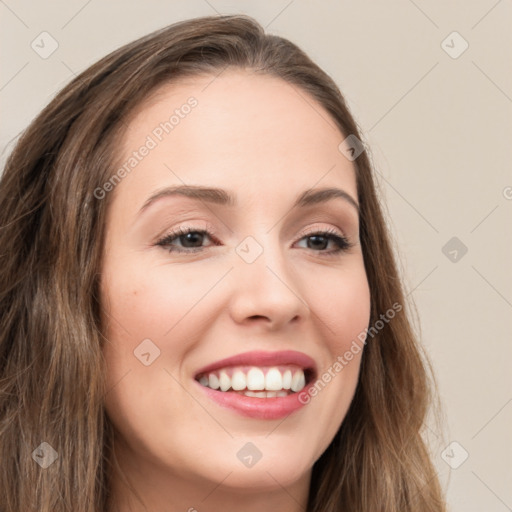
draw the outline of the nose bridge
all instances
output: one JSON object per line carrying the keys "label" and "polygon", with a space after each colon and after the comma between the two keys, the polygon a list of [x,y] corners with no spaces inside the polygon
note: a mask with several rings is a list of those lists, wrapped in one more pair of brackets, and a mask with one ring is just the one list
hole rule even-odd
{"label": "nose bridge", "polygon": [[287,258],[274,232],[267,233],[263,232],[254,236],[248,236],[234,249],[237,254],[234,273],[235,289],[232,306],[232,312],[240,322],[249,317],[264,316],[276,323],[281,324],[298,316],[305,316],[309,308],[301,294],[299,284]]}

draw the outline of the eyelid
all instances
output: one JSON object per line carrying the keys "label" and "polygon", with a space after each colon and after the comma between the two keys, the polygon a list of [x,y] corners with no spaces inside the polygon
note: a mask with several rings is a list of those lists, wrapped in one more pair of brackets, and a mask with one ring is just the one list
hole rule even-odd
{"label": "eyelid", "polygon": [[[176,236],[176,232],[181,232],[189,230],[198,231],[208,231],[207,235],[211,238],[218,238],[216,231],[213,225],[206,221],[201,221],[205,224],[202,226],[192,222],[188,223],[186,222],[176,227],[166,230],[161,234],[156,237],[154,243],[156,243],[166,237],[171,236]],[[293,242],[295,243],[305,237],[320,232],[325,232],[339,236],[348,240],[348,236],[340,228],[325,227],[314,225],[301,230],[297,236],[297,239]]]}
{"label": "eyelid", "polygon": [[[167,234],[162,235],[153,245],[165,248],[171,253],[180,254],[190,254],[199,253],[212,246],[217,246],[222,245],[215,233],[215,229],[207,222],[205,228],[194,225],[182,225],[170,230]],[[356,245],[339,228],[329,227],[310,226],[299,233],[293,243],[294,245],[311,236],[317,235],[326,237],[328,240],[334,242],[338,248],[334,250],[326,251],[312,251],[323,257],[333,257],[341,254],[347,251]],[[197,232],[201,233],[212,241],[213,245],[188,248],[184,248],[174,247],[171,251],[171,243],[183,236],[192,232]]]}
{"label": "eyelid", "polygon": [[348,236],[340,229],[329,226],[328,228],[314,225],[313,227],[309,227],[299,232],[298,239],[299,240],[306,236],[320,232],[326,232],[331,234],[335,234],[340,237],[348,240]]}
{"label": "eyelid", "polygon": [[[189,229],[193,229],[199,231],[203,230],[209,232],[213,237],[217,237],[217,231],[214,226],[214,225],[207,221],[185,221],[184,223],[174,228],[167,229],[162,233],[155,237],[154,243],[166,236],[174,233],[179,230],[183,231]],[[297,236],[298,240],[310,234],[314,234],[320,231],[327,231],[334,234],[335,232],[338,236],[349,239],[348,234],[345,234],[343,230],[337,227],[333,228],[331,226],[327,228],[322,226],[318,226],[321,222],[316,222],[314,225],[307,228],[302,229]],[[205,223],[202,225],[198,223]]]}
{"label": "eyelid", "polygon": [[184,221],[183,223],[164,230],[158,235],[153,239],[152,245],[156,245],[160,241],[165,238],[169,236],[175,236],[176,233],[180,231],[192,230],[197,231],[207,231],[209,236],[216,237],[216,230],[213,225],[206,221]]}

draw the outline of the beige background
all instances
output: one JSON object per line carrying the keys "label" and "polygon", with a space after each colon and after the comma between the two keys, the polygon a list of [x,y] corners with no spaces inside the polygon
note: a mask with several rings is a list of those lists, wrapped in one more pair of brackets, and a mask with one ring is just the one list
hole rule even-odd
{"label": "beige background", "polygon": [[[434,363],[446,416],[446,433],[428,424],[437,467],[445,485],[452,512],[500,512],[512,509],[512,381],[511,376],[512,292],[512,229],[512,174],[511,170],[512,114],[511,30],[512,4],[509,0],[487,0],[454,2],[415,0],[341,2],[296,0],[272,1],[123,1],[75,0],[44,2],[1,0],[0,5],[1,56],[0,95],[1,120],[0,141],[2,166],[16,136],[70,78],[115,48],[157,28],[185,18],[218,13],[246,13],[255,17],[270,31],[295,41],[334,78],[343,90],[372,151],[400,255],[407,288],[419,311],[424,344]],[[45,60],[30,47],[45,30],[60,46]],[[464,256],[456,245],[441,249],[454,236],[469,249]],[[459,442],[443,456],[455,469],[442,458],[443,449],[452,441]],[[466,43],[470,46],[455,59]],[[466,451],[470,456],[462,463]]]}

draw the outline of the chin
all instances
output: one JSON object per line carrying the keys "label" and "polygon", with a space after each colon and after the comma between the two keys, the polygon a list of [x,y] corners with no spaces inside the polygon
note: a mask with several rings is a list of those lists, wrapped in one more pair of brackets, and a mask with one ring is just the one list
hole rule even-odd
{"label": "chin", "polygon": [[[239,438],[235,440],[236,449],[234,451],[230,449],[222,450],[212,455],[208,465],[214,471],[208,471],[208,478],[217,481],[230,474],[223,483],[223,486],[241,490],[249,488],[257,489],[261,491],[274,489],[282,486],[286,487],[291,485],[307,475],[315,461],[314,455],[307,452],[301,443],[296,444],[300,447],[293,450],[289,443],[279,448],[263,438],[261,442],[253,437],[246,440]],[[206,464],[202,464],[203,471]]]}

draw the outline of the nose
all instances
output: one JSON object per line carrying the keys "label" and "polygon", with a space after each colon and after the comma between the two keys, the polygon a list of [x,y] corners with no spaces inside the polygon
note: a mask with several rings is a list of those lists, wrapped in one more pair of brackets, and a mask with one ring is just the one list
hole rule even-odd
{"label": "nose", "polygon": [[230,304],[230,314],[234,321],[240,324],[260,323],[270,330],[277,330],[289,323],[304,321],[310,313],[310,309],[301,292],[301,285],[303,281],[294,271],[286,257],[279,249],[270,250],[267,244],[258,258],[250,263],[236,256],[235,270],[232,272],[233,288]]}

